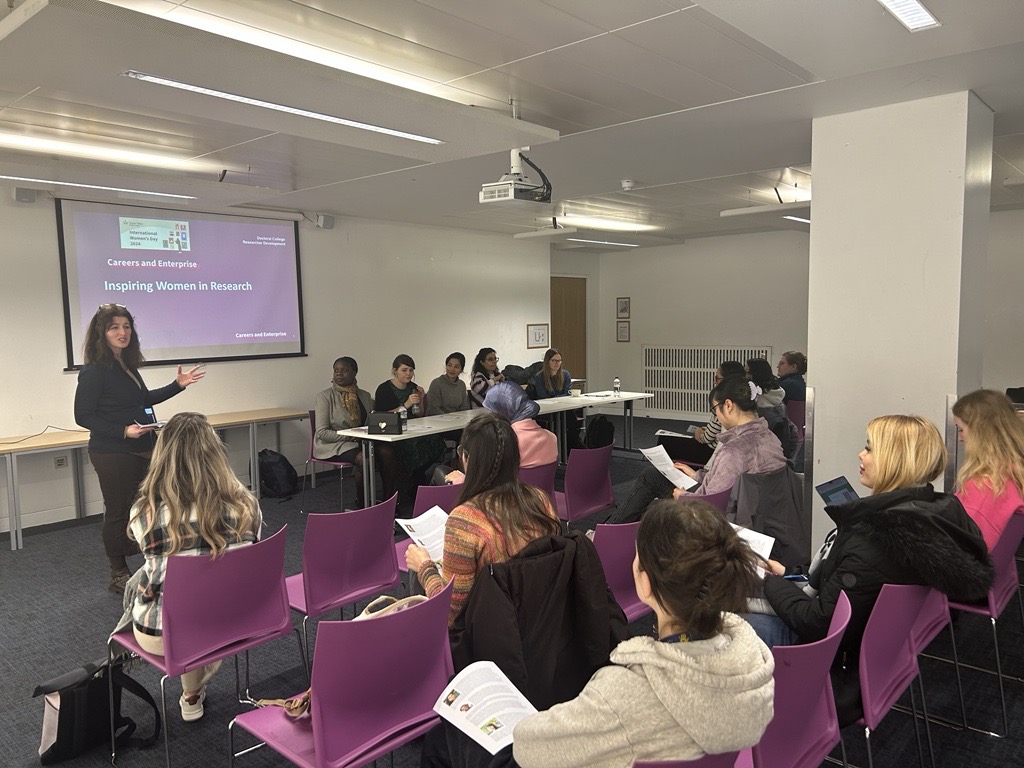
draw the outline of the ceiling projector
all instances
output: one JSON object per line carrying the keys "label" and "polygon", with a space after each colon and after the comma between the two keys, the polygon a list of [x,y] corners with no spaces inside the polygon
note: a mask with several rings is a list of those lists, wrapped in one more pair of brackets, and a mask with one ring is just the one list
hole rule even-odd
{"label": "ceiling projector", "polygon": [[[479,196],[479,203],[531,203],[548,204],[551,200],[551,185],[543,171],[522,154],[520,149],[513,149],[511,153],[511,170],[496,182],[482,184]],[[534,184],[523,172],[523,161],[537,171],[542,180],[541,184]],[[530,149],[526,146],[523,150]]]}

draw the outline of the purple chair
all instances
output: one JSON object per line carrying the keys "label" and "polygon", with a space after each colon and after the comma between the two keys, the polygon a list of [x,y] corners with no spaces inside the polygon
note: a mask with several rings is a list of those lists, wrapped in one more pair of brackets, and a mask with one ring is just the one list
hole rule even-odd
{"label": "purple chair", "polygon": [[[238,686],[237,655],[295,631],[298,638],[303,670],[307,669],[302,641],[290,618],[283,570],[287,526],[261,542],[229,550],[216,557],[175,554],[168,559],[163,587],[162,620],[164,657],[141,650],[131,629],[109,636],[108,653],[112,660],[117,646],[125,648],[161,671],[161,709],[166,761],[170,767],[170,745],[168,729],[166,685],[168,679],[234,655],[236,666],[236,690]],[[116,759],[115,724],[111,719],[112,762]],[[241,703],[249,703],[247,662],[245,699],[239,696]],[[109,699],[113,702],[112,675]]]}
{"label": "purple chair", "polygon": [[706,502],[720,511],[724,515],[727,510],[729,501],[731,497],[733,486],[730,486],[729,488],[716,493],[704,495],[695,495],[691,497],[694,500],[701,500]]}
{"label": "purple chair", "polygon": [[[340,506],[344,508],[344,486],[343,482],[346,468],[355,466],[348,462],[333,461],[316,458],[313,453],[314,447],[314,438],[316,433],[315,410],[309,410],[310,439],[308,457],[305,463],[302,490],[300,497],[300,512],[304,511],[304,496],[306,485],[306,480],[309,475],[309,467],[310,463],[334,466],[340,469],[339,487],[340,491]],[[314,468],[311,483],[311,488],[316,489],[316,473]]]}
{"label": "purple chair", "polygon": [[526,468],[520,467],[519,472],[519,479],[524,483],[536,486],[546,493],[553,504],[555,503],[555,498],[554,479],[557,466],[557,460],[549,464]]}
{"label": "purple chair", "polygon": [[[925,586],[885,584],[882,588],[865,628],[860,651],[859,674],[864,715],[856,723],[864,726],[869,768],[873,766],[870,735],[904,692],[910,687],[915,731],[917,731],[917,716],[912,683],[918,676],[918,657],[911,643],[911,632],[929,595],[930,588]],[[931,752],[931,743],[927,707],[922,697],[925,730]],[[918,737],[919,758],[924,765],[923,751]]]}
{"label": "purple chair", "polygon": [[434,702],[444,690],[453,671],[447,628],[452,582],[428,601],[396,613],[362,621],[323,622],[319,628],[312,673],[310,715],[292,719],[279,707],[265,707],[238,715],[229,726],[229,766],[234,763],[234,725],[239,726],[292,762],[304,768],[346,768],[365,765],[430,730],[440,720],[433,711]]}
{"label": "purple chair", "polygon": [[[961,706],[961,722],[955,724],[958,728],[966,728],[966,714],[958,655],[953,631],[950,621],[949,605],[946,595],[935,589],[931,589],[911,631],[910,642],[915,653],[933,658],[939,658],[922,653],[944,628],[949,628],[958,690]],[[924,673],[919,671],[922,690],[924,690]],[[936,717],[940,724],[954,724]],[[903,711],[900,707],[895,707]]]}
{"label": "purple chair", "polygon": [[772,650],[775,661],[775,680],[774,715],[759,743],[750,750],[753,768],[817,768],[836,745],[842,743],[833,692],[830,680],[830,670],[840,642],[851,617],[851,605],[845,593],[841,592],[834,611],[827,636],[819,641],[802,645],[775,646]]}
{"label": "purple chair", "polygon": [[[462,487],[461,483],[452,485],[432,486],[418,486],[412,514],[412,520],[436,505],[449,514],[454,509]],[[407,572],[405,553],[411,542],[408,538],[394,543],[399,571]]]}
{"label": "purple chair", "polygon": [[633,762],[633,768],[732,768],[736,763],[739,753],[733,752],[705,756],[691,761],[679,761],[659,762],[639,761]]}
{"label": "purple chair", "polygon": [[286,578],[288,601],[291,608],[303,615],[302,638],[308,660],[308,621],[343,606],[380,593],[397,585],[399,580],[394,544],[394,523],[397,498],[396,494],[385,502],[359,510],[329,514],[310,514],[307,519],[302,556],[302,572]]}
{"label": "purple chair", "polygon": [[567,522],[573,522],[614,506],[614,500],[610,472],[610,462],[613,445],[592,449],[576,448],[570,452],[564,479],[565,493],[555,491],[553,497],[559,518]]}
{"label": "purple chair", "polygon": [[651,608],[641,601],[636,592],[632,567],[636,551],[636,539],[640,522],[620,524],[596,524],[593,542],[601,561],[609,587],[617,604],[621,607],[629,622],[651,611]]}
{"label": "purple chair", "polygon": [[[997,620],[1014,594],[1018,594],[1022,623],[1024,627],[1024,596],[1020,596],[1020,586],[1015,554],[1024,536],[1024,507],[1017,509],[1008,522],[1005,529],[990,552],[995,571],[995,577],[984,605],[949,602],[949,608],[973,614],[987,617],[991,624],[997,676],[1003,715],[1003,734],[989,733],[995,736],[1004,736],[1008,731],[1008,726],[1003,675],[998,645]],[[950,628],[955,647],[955,634],[951,623]],[[961,708],[965,707],[961,688]],[[977,667],[969,667],[976,670],[991,672]],[[957,663],[957,668],[968,665]]]}

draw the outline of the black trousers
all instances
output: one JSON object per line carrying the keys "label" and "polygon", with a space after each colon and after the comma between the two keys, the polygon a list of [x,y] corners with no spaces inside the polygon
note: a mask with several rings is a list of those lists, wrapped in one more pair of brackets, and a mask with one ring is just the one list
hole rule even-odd
{"label": "black trousers", "polygon": [[129,512],[138,492],[139,487],[149,468],[150,458],[128,453],[99,453],[90,451],[89,456],[98,477],[104,503],[104,519],[102,529],[102,538],[106,555],[111,559],[137,554],[140,550],[138,544],[127,537]]}

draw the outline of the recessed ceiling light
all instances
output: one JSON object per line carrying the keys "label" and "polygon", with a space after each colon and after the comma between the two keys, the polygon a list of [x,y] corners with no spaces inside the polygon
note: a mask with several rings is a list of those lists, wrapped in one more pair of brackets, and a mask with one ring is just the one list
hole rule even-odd
{"label": "recessed ceiling light", "polygon": [[35,136],[16,134],[0,134],[0,147],[33,152],[44,152],[65,156],[100,160],[132,165],[181,170],[191,170],[208,171],[214,167],[207,161],[198,161],[182,157],[110,147],[87,143]]}
{"label": "recessed ceiling light", "polygon": [[122,72],[123,76],[142,81],[236,102],[280,112],[360,129],[433,145],[445,144],[443,140],[347,119],[335,116],[239,95],[130,70]]}
{"label": "recessed ceiling light", "polygon": [[613,246],[628,247],[639,247],[639,244],[615,242],[609,241],[594,240],[578,238],[566,238],[566,241]]}
{"label": "recessed ceiling light", "polygon": [[812,220],[795,216],[787,215],[782,217],[782,218],[803,223],[810,224]]}
{"label": "recessed ceiling light", "polygon": [[572,215],[556,217],[559,224],[580,228],[612,231],[635,232],[655,231],[663,229],[663,227],[620,219],[610,219]]}
{"label": "recessed ceiling light", "polygon": [[195,200],[195,196],[159,192],[136,189],[114,187],[63,181],[4,175],[0,175],[0,179],[13,181],[46,184],[61,186],[92,189],[163,197],[178,199]]}
{"label": "recessed ceiling light", "polygon": [[934,28],[942,25],[926,7],[917,0],[877,0],[911,32]]}

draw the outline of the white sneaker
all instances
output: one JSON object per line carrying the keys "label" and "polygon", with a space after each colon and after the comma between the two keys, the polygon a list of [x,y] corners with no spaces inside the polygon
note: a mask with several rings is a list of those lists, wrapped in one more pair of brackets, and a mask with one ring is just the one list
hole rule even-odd
{"label": "white sneaker", "polygon": [[195,703],[189,703],[183,693],[179,701],[183,720],[187,722],[195,721],[203,717],[204,713],[204,703],[206,695],[204,686],[200,691],[196,699]]}

